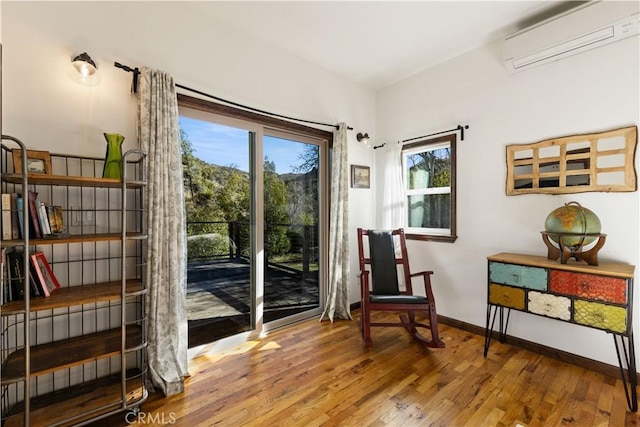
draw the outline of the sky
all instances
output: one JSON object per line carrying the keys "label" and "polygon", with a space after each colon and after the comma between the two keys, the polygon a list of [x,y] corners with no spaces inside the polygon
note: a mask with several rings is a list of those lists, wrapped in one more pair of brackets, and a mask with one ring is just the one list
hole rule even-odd
{"label": "sky", "polygon": [[[182,116],[179,120],[181,128],[186,132],[192,145],[195,156],[208,163],[223,166],[233,165],[244,171],[249,171],[249,156],[248,131]],[[264,156],[276,164],[276,173],[280,174],[292,172],[294,166],[300,163],[298,159],[306,144],[294,142],[288,140],[266,136],[264,140]]]}

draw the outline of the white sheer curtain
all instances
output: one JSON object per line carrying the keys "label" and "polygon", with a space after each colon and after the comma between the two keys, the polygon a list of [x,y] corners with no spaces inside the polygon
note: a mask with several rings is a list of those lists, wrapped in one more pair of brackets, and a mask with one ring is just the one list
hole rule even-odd
{"label": "white sheer curtain", "polygon": [[384,149],[384,182],[382,198],[382,218],[381,225],[383,229],[394,229],[403,227],[404,223],[404,211],[405,197],[401,156],[402,145],[398,143],[386,143]]}
{"label": "white sheer curtain", "polygon": [[349,169],[348,161],[347,128],[346,123],[339,123],[334,137],[331,171],[331,201],[329,243],[329,280],[327,300],[324,311],[320,319],[321,321],[326,315],[332,321],[336,318],[351,319],[349,295],[349,277],[350,273],[348,219],[348,191]]}
{"label": "white sheer curtain", "polygon": [[149,375],[153,386],[160,388],[166,396],[182,392],[184,388],[184,377],[188,375],[187,366],[188,328],[186,310],[186,221],[184,209],[183,182],[180,148],[177,99],[173,79],[166,73],[144,67],[141,71],[138,96],[138,132],[141,148],[148,153],[148,190],[145,200],[147,229],[148,227],[146,281],[148,289],[146,300]]}

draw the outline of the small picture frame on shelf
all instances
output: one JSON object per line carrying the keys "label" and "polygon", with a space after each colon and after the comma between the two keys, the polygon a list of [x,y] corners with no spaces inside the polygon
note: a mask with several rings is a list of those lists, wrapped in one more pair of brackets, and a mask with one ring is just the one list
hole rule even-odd
{"label": "small picture frame on shelf", "polygon": [[[38,150],[26,150],[27,162],[27,174],[51,174],[51,163],[50,154],[48,151]],[[18,174],[22,173],[22,150],[18,149],[12,149],[14,172]]]}
{"label": "small picture frame on shelf", "polygon": [[367,166],[351,165],[351,188],[370,188],[370,168]]}

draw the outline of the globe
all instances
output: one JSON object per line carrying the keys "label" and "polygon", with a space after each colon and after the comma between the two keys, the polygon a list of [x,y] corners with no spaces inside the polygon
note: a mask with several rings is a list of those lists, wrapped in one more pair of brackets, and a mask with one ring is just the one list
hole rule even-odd
{"label": "globe", "polygon": [[545,230],[549,235],[550,239],[559,244],[560,242],[560,236],[566,233],[577,234],[574,236],[563,235],[563,245],[572,247],[576,250],[595,241],[598,236],[589,236],[583,237],[584,234],[598,234],[601,230],[601,223],[597,215],[592,211],[582,206],[576,202],[570,202],[552,211],[547,217],[545,221]]}

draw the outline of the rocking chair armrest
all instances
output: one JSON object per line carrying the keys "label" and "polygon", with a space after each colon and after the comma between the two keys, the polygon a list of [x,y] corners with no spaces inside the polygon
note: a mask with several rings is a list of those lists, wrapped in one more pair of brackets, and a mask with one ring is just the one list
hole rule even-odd
{"label": "rocking chair armrest", "polygon": [[431,275],[435,273],[432,271],[421,271],[421,272],[410,274],[410,277],[416,277],[421,275],[425,276],[427,275]]}
{"label": "rocking chair armrest", "polygon": [[432,309],[435,310],[435,302],[431,285],[430,277],[433,273],[433,271],[423,271],[409,275],[412,277],[423,276],[425,290],[426,296],[432,306]]}

